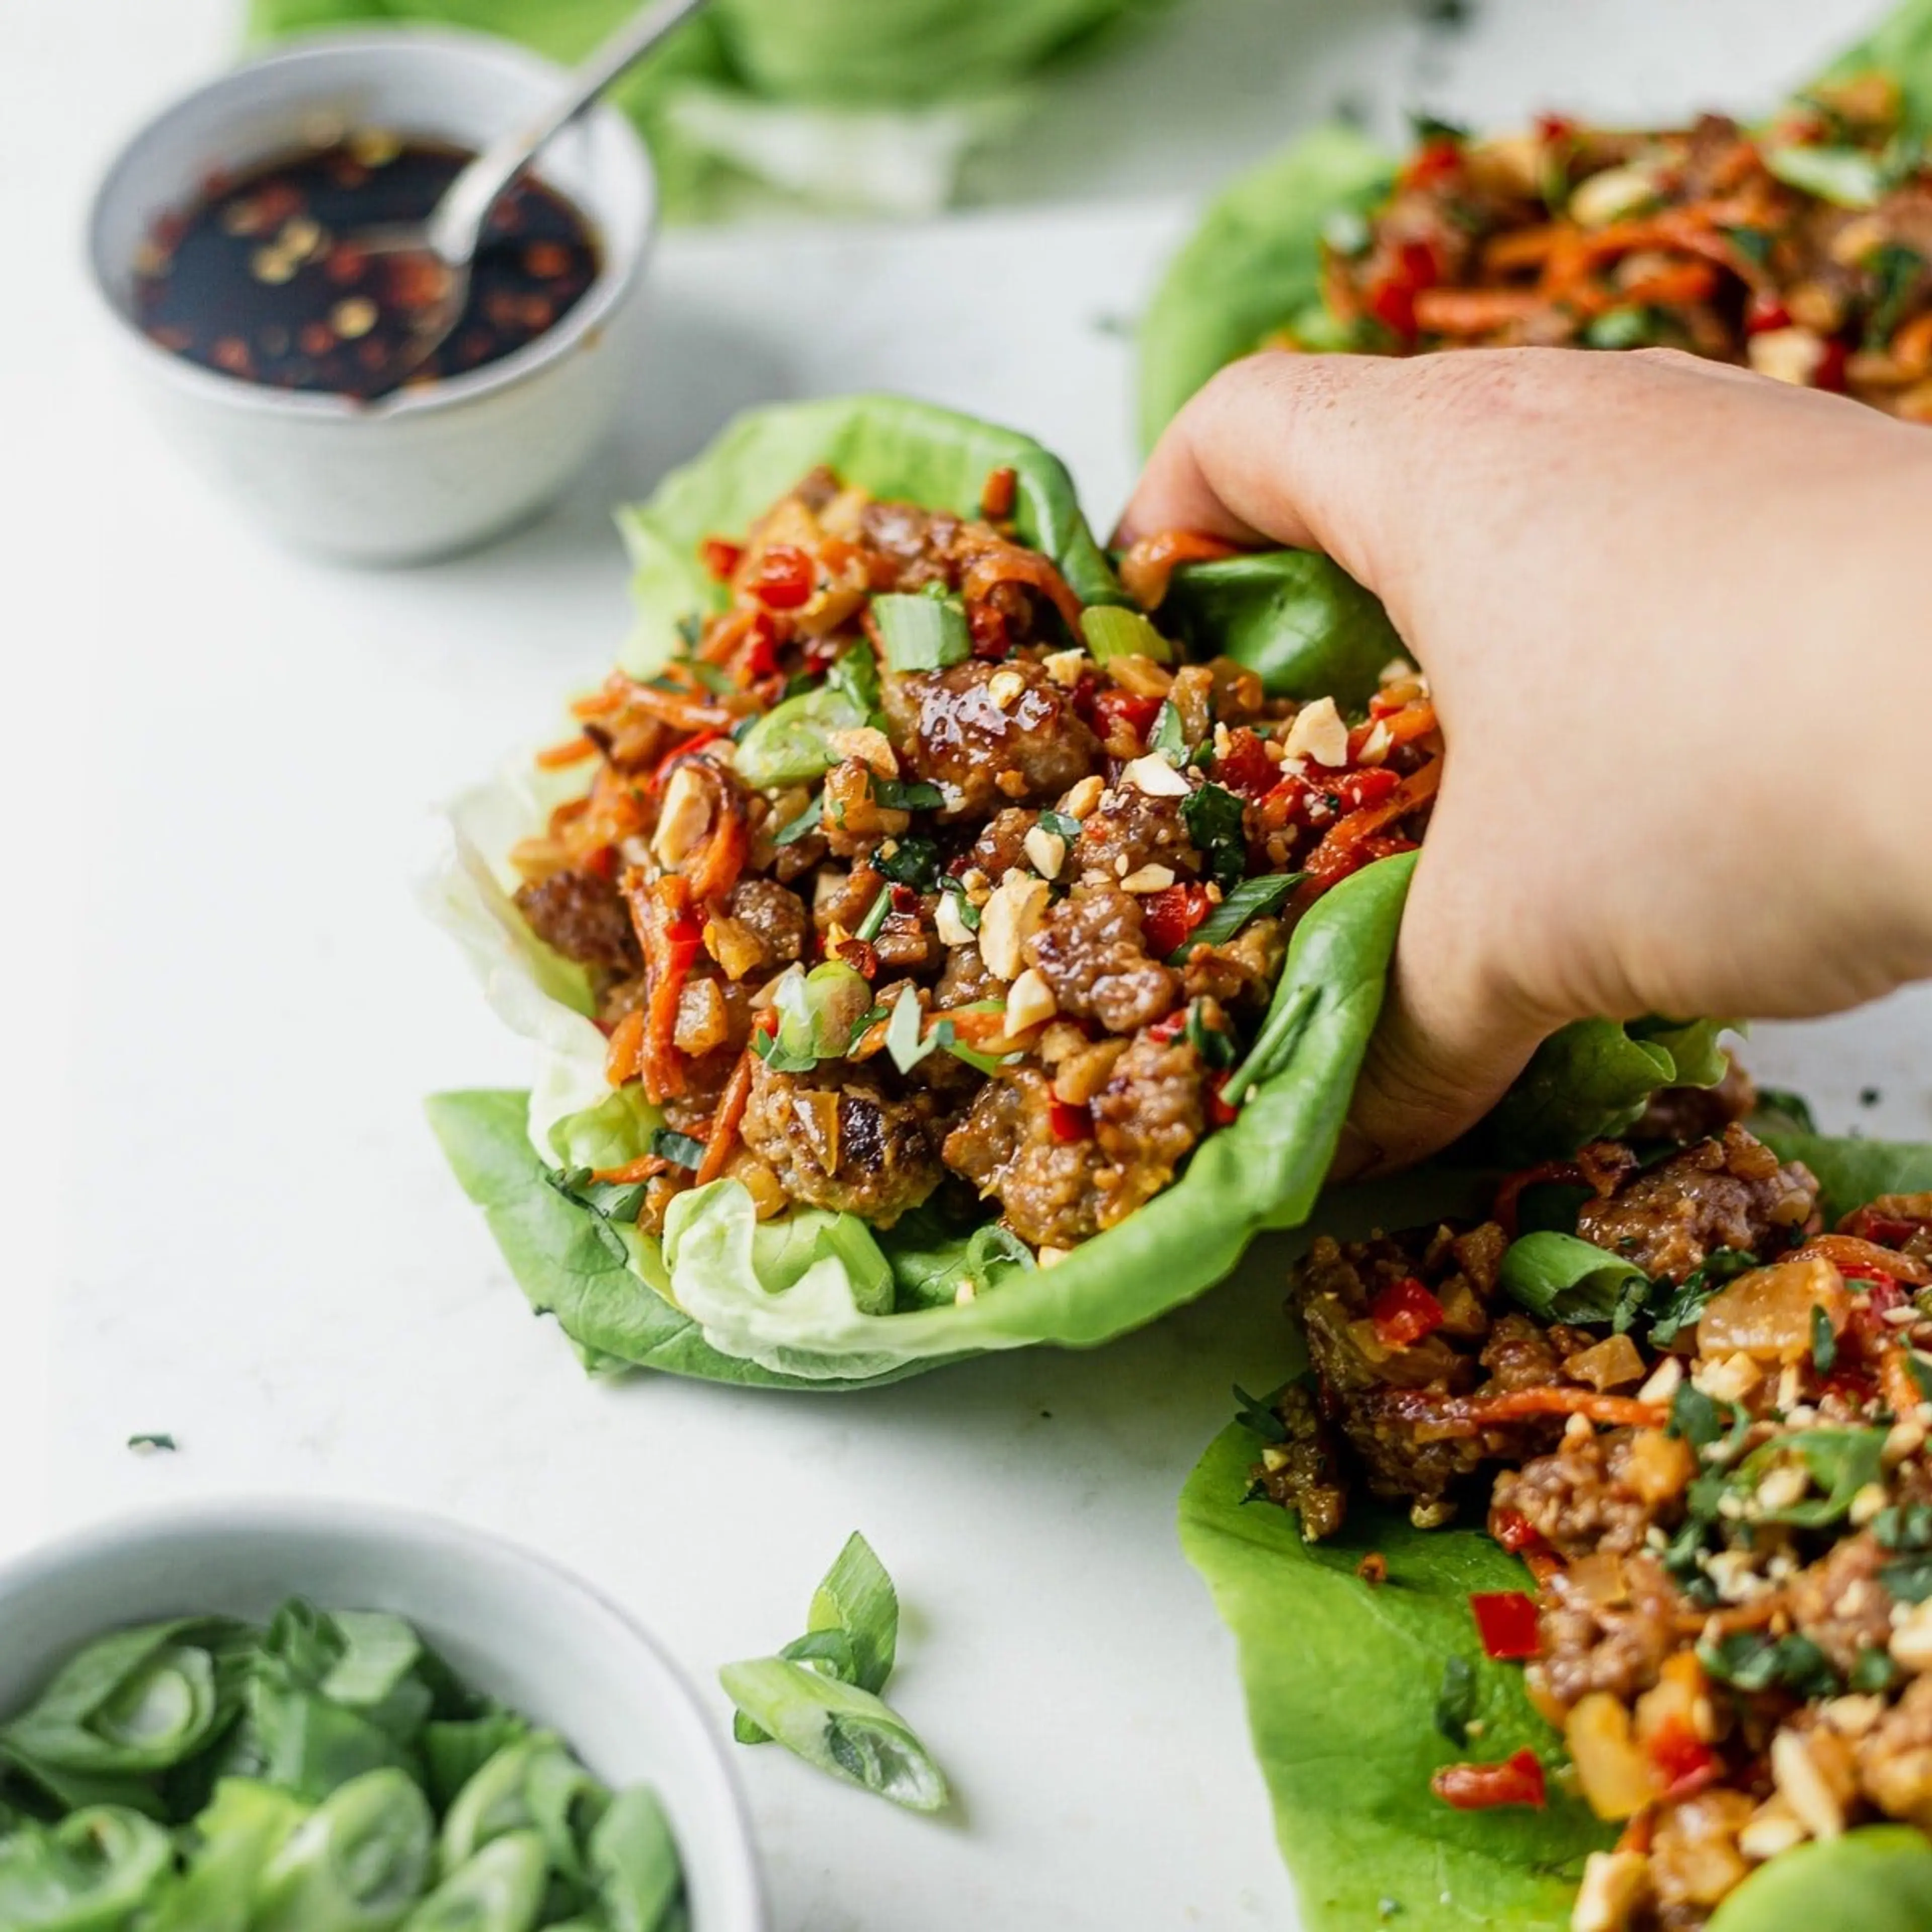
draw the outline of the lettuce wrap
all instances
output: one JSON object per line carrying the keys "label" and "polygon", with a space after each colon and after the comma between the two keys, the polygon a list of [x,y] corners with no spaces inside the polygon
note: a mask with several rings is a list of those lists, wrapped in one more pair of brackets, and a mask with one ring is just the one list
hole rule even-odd
{"label": "lettuce wrap", "polygon": [[[902,214],[931,214],[950,200],[959,168],[970,151],[1006,134],[1028,110],[1040,76],[1156,8],[1160,0],[1006,0],[1000,7],[968,8],[939,0],[716,0],[620,86],[616,97],[648,136],[668,209],[675,219],[704,219],[727,213],[748,183],[818,203]],[[248,31],[254,39],[387,23],[446,26],[502,34],[564,64],[575,64],[633,10],[627,0],[249,0]]]}
{"label": "lettuce wrap", "polygon": [[[745,1188],[729,1178],[694,1187],[672,1203],[661,1242],[547,1182],[561,1169],[611,1169],[640,1154],[662,1120],[633,1086],[612,1090],[583,971],[537,940],[511,899],[505,854],[538,826],[566,777],[528,766],[466,795],[452,808],[447,850],[426,891],[429,908],[463,944],[497,1013],[537,1048],[538,1075],[531,1092],[448,1094],[430,1102],[431,1120],[460,1182],[484,1211],[519,1282],[537,1309],[554,1313],[592,1370],[644,1367],[719,1380],[836,1390],[914,1372],[968,1354],[1045,1342],[1089,1347],[1155,1318],[1221,1280],[1259,1230],[1299,1226],[1316,1199],[1378,1009],[1413,855],[1378,860],[1316,900],[1295,928],[1264,1024],[1250,1098],[1232,1124],[1207,1135],[1173,1186],[1045,1268],[992,1217],[963,1227],[927,1206],[880,1231],[851,1214],[800,1207],[760,1222]],[[1126,596],[1082,518],[1064,468],[1028,438],[919,403],[874,396],[775,407],[743,416],[701,458],[620,519],[635,560],[638,622],[622,655],[625,669],[644,677],[677,647],[680,627],[722,596],[698,558],[708,536],[739,531],[814,464],[878,495],[970,514],[989,470],[1011,470],[1018,536],[1052,559],[1084,604],[1122,604]],[[1376,602],[1326,559],[1285,554],[1190,565],[1178,574],[1162,616],[1191,651],[1221,653],[1256,670],[1272,692],[1364,699],[1398,643]],[[1624,1125],[1655,1087],[1717,1077],[1708,1027],[1636,1046],[1635,1085],[1628,1052],[1584,1054],[1562,1126],[1580,1138]]]}
{"label": "lettuce wrap", "polygon": [[[1138,416],[1143,444],[1149,447],[1184,403],[1221,368],[1258,349],[1270,336],[1286,329],[1309,348],[1348,346],[1347,332],[1330,317],[1322,298],[1322,241],[1359,229],[1360,218],[1388,195],[1402,160],[1349,126],[1319,126],[1234,180],[1209,206],[1198,225],[1166,268],[1139,325]],[[1840,80],[1875,70],[1892,76],[1902,91],[1906,137],[1920,140],[1932,126],[1932,0],[1906,0],[1875,32],[1836,59],[1821,80]]]}
{"label": "lettuce wrap", "polygon": [[[1551,1780],[1546,1809],[1455,1810],[1431,1794],[1431,1770],[1473,1754],[1498,1760],[1526,1748],[1552,1768],[1562,1760],[1562,1738],[1529,1705],[1520,1664],[1489,1660],[1471,1624],[1470,1593],[1533,1588],[1524,1565],[1478,1527],[1416,1529],[1399,1507],[1359,1504],[1338,1536],[1307,1543],[1291,1514],[1252,1498],[1252,1473],[1266,1443],[1244,1418],[1221,1432],[1189,1478],[1179,1503],[1180,1541],[1235,1638],[1252,1743],[1272,1801],[1276,1834],[1309,1932],[1349,1932],[1378,1923],[1567,1932],[1586,1856],[1612,1844],[1617,1832]],[[1932,1922],[1932,1844],[1908,1827],[1876,1824],[1808,1845],[1760,1866],[1717,1908],[1709,1932],[1780,1932],[1800,1924],[1900,1929]],[[1826,1224],[1878,1195],[1932,1190],[1932,1144],[1888,1144],[1780,1132],[1766,1136],[1782,1157],[1803,1161],[1819,1180]],[[1371,1550],[1386,1561],[1386,1580],[1372,1587],[1357,1571]]]}

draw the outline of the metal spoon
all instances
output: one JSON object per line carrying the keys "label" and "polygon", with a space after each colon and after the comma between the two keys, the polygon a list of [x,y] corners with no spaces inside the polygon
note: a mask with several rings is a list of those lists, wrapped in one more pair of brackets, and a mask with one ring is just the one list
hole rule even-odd
{"label": "metal spoon", "polygon": [[705,3],[705,0],[656,0],[607,38],[571,76],[557,98],[530,120],[497,137],[463,168],[422,222],[382,224],[353,232],[344,238],[364,255],[412,255],[422,257],[440,272],[440,285],[433,299],[415,311],[386,368],[380,394],[398,385],[432,355],[455,328],[466,305],[472,269],[492,209],[539,152],[682,22]]}

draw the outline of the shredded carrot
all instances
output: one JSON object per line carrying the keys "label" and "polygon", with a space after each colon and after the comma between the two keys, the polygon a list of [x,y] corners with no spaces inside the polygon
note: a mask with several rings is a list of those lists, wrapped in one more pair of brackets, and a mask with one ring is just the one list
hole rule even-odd
{"label": "shredded carrot", "polygon": [[617,711],[635,711],[688,734],[710,730],[728,730],[736,720],[736,715],[726,708],[638,681],[620,673],[614,674],[598,692],[576,702],[572,707],[574,715],[584,720],[608,716]]}
{"label": "shredded carrot", "polygon": [[535,762],[540,769],[556,770],[566,768],[596,756],[601,747],[588,735],[580,736],[541,751],[536,754]]}
{"label": "shredded carrot", "polygon": [[1199,532],[1170,530],[1140,540],[1129,548],[1121,559],[1119,573],[1124,586],[1145,611],[1156,610],[1166,598],[1174,570],[1189,562],[1222,560],[1240,554],[1236,545]]}
{"label": "shredded carrot", "polygon": [[1566,230],[1558,224],[1548,224],[1497,235],[1485,243],[1484,251],[1484,266],[1502,273],[1540,266],[1548,257]]}
{"label": "shredded carrot", "polygon": [[1904,324],[1892,338],[1890,354],[1902,368],[1916,377],[1932,372],[1932,310],[1928,310]]}
{"label": "shredded carrot", "polygon": [[620,1088],[638,1074],[646,1018],[641,1008],[633,1008],[617,1023],[608,1042],[605,1069],[607,1080],[613,1088]]}
{"label": "shredded carrot", "polygon": [[618,1166],[592,1170],[590,1178],[596,1183],[623,1185],[648,1180],[668,1171],[673,1164],[661,1156],[646,1155]]}
{"label": "shredded carrot", "polygon": [[704,1153],[696,1172],[695,1184],[702,1186],[717,1179],[723,1174],[737,1142],[739,1127],[747,1106],[754,1071],[754,1048],[748,1042],[734,1069],[721,1096],[706,1141]]}
{"label": "shredded carrot", "polygon": [[1439,755],[1406,778],[1384,800],[1352,812],[1332,827],[1310,855],[1304,866],[1306,876],[1290,902],[1292,910],[1304,911],[1330,886],[1365,860],[1363,848],[1386,826],[1396,823],[1431,800],[1439,788],[1444,760]]}
{"label": "shredded carrot", "polygon": [[1623,303],[1672,307],[1688,304],[1710,299],[1718,286],[1718,269],[1708,260],[1694,260],[1672,264],[1629,280],[1618,292]]}
{"label": "shredded carrot", "polygon": [[1538,290],[1438,287],[1419,291],[1414,299],[1417,327],[1426,332],[1447,336],[1483,335],[1531,318],[1547,308],[1547,298]]}
{"label": "shredded carrot", "polygon": [[701,929],[692,916],[692,894],[687,880],[674,873],[646,883],[634,872],[627,876],[624,887],[645,963],[648,988],[643,1024],[640,1070],[647,1098],[654,1104],[685,1091],[684,1060],[674,1042],[681,992],[702,943]]}

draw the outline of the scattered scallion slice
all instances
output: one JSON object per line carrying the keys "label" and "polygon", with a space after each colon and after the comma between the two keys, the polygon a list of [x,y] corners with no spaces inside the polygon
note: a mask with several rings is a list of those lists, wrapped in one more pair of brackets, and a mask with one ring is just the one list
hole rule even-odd
{"label": "scattered scallion slice", "polygon": [[720,1672],[720,1682],[736,1705],[752,1722],[810,1765],[909,1809],[929,1813],[942,1809],[950,1800],[945,1779],[924,1746],[897,1713],[874,1694],[820,1674],[806,1664],[776,1658],[726,1665]]}
{"label": "scattered scallion slice", "polygon": [[862,941],[869,942],[877,938],[892,909],[892,888],[889,884],[882,887],[876,895],[856,931],[855,937]]}
{"label": "scattered scallion slice", "polygon": [[942,1022],[930,1038],[921,1040],[924,1014],[916,989],[909,984],[902,988],[892,1008],[885,1040],[886,1050],[900,1072],[907,1072],[942,1046],[941,1032],[950,1037],[951,1023]]}
{"label": "scattered scallion slice", "polygon": [[1081,612],[1081,631],[1089,652],[1096,662],[1103,663],[1113,658],[1132,656],[1147,658],[1160,663],[1172,662],[1174,654],[1172,645],[1143,614],[1120,606],[1089,605]]}
{"label": "scattered scallion slice", "polygon": [[1856,148],[1820,146],[1791,146],[1766,148],[1763,158],[1768,172],[1786,184],[1843,208],[1868,208],[1876,205],[1887,187],[1886,172],[1880,158]]}
{"label": "scattered scallion slice", "polygon": [[1275,910],[1288,897],[1304,875],[1298,874],[1266,875],[1245,880],[1228,891],[1222,899],[1169,958],[1169,964],[1183,964],[1197,945],[1220,945],[1236,935],[1250,919]]}
{"label": "scattered scallion slice", "polygon": [[971,640],[963,607],[954,598],[916,594],[884,594],[874,597],[870,608],[878,627],[887,668],[900,674],[942,670],[964,660],[970,655]]}

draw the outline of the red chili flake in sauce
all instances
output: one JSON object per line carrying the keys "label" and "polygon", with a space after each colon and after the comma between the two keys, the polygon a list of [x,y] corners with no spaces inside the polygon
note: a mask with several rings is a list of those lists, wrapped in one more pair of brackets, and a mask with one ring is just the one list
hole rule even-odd
{"label": "red chili flake in sauce", "polygon": [[1431,1789],[1436,1796],[1458,1810],[1478,1810],[1520,1806],[1542,1810],[1546,1804],[1546,1784],[1543,1766],[1533,1751],[1526,1748],[1499,1764],[1460,1763],[1439,1768],[1430,1779]]}
{"label": "red chili flake in sauce", "polygon": [[1138,742],[1142,742],[1156,718],[1163,700],[1157,696],[1137,694],[1114,687],[1098,691],[1094,700],[1094,728],[1103,740],[1111,739],[1116,723],[1125,723]]}
{"label": "red chili flake in sauce", "polygon": [[1665,1783],[1664,1802],[1676,1803],[1694,1794],[1714,1780],[1720,1768],[1719,1760],[1711,1747],[1700,1738],[1684,1718],[1674,1714],[1664,1720],[1648,1744],[1648,1754]]}
{"label": "red chili flake in sauce", "polygon": [[1446,1317],[1438,1298],[1420,1280],[1407,1276],[1383,1288],[1370,1300],[1369,1313],[1378,1339],[1386,1348],[1400,1349],[1412,1346],[1441,1326]]}
{"label": "red chili flake in sauce", "polygon": [[[523,347],[580,300],[598,273],[600,250],[586,220],[574,204],[539,181],[522,180],[501,203],[524,240],[512,244],[488,235],[473,266],[468,301],[455,330],[420,364],[406,353],[419,312],[444,298],[448,272],[428,254],[368,256],[344,238],[367,228],[422,220],[472,155],[454,147],[374,136],[366,131],[340,144],[288,154],[234,179],[209,180],[194,206],[164,214],[154,224],[136,262],[133,302],[136,322],[157,344],[192,362],[267,386],[365,398],[385,394],[402,380],[435,381],[499,359]],[[346,301],[371,306],[367,327],[332,326],[329,319]],[[537,278],[529,263],[535,256],[556,270]]]}
{"label": "red chili flake in sauce", "polygon": [[742,547],[722,538],[713,536],[704,538],[700,546],[700,556],[702,565],[710,575],[719,582],[728,581],[737,568],[743,554]]}
{"label": "red chili flake in sauce", "polygon": [[1280,777],[1280,767],[1267,755],[1262,740],[1252,730],[1241,727],[1230,733],[1228,752],[1216,758],[1211,770],[1215,782],[1250,800],[1263,796],[1274,788]]}
{"label": "red chili flake in sauce", "polygon": [[1537,1609],[1532,1598],[1521,1592],[1472,1593],[1468,1601],[1485,1654],[1494,1660],[1525,1660],[1540,1654]]}
{"label": "red chili flake in sauce", "polygon": [[1092,1114],[1088,1106],[1063,1102],[1056,1097],[1049,1100],[1048,1124],[1054,1141],[1062,1144],[1076,1144],[1091,1138],[1094,1129]]}

